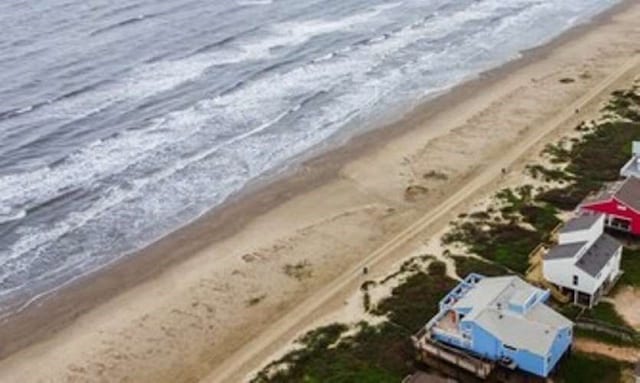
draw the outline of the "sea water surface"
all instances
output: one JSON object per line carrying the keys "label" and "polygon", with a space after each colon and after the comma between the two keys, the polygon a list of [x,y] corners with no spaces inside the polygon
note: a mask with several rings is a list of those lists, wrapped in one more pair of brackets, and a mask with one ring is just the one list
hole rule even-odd
{"label": "sea water surface", "polygon": [[0,1],[0,278],[0,311],[14,310],[6,302],[19,295],[27,301],[78,276],[126,256],[222,203],[252,180],[283,168],[313,149],[326,148],[332,139],[360,134],[388,111],[404,109],[475,75],[517,57],[522,50],[535,47],[612,6],[617,0],[78,0],[19,1]]}

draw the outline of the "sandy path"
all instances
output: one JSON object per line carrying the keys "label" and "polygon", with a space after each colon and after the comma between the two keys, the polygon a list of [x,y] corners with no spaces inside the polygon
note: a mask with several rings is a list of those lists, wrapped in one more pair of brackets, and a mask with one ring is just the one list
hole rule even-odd
{"label": "sandy path", "polygon": [[626,287],[619,291],[613,299],[616,309],[633,328],[640,329],[640,290],[629,287]]}
{"label": "sandy path", "polygon": [[318,291],[293,311],[279,320],[235,353],[225,362],[207,377],[205,381],[218,382],[236,382],[242,371],[247,371],[247,364],[266,358],[265,352],[274,344],[288,340],[297,333],[300,326],[312,319],[321,307],[332,307],[332,300],[338,298],[345,289],[361,278],[363,267],[375,265],[413,239],[428,227],[443,218],[451,211],[495,180],[501,177],[502,169],[508,168],[529,151],[546,136],[576,116],[576,110],[580,110],[599,102],[613,90],[612,86],[633,73],[637,73],[640,62],[640,56],[634,55],[629,61],[584,95],[566,107],[555,117],[550,120],[542,127],[525,136],[514,146],[436,208],[426,214],[375,251],[365,257],[352,268]]}
{"label": "sandy path", "polygon": [[601,355],[613,359],[626,362],[635,363],[640,360],[640,350],[634,348],[614,346],[606,344],[593,340],[581,338],[578,338],[574,340],[573,348],[586,353]]}

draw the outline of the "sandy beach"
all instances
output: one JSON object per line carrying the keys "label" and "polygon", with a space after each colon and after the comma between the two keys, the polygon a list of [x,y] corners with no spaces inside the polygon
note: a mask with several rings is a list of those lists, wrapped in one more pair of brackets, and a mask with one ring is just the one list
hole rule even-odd
{"label": "sandy beach", "polygon": [[640,5],[629,0],[588,25],[576,28],[547,45],[526,53],[522,58],[481,76],[422,106],[392,125],[357,138],[342,147],[308,162],[300,169],[272,183],[252,185],[251,190],[136,255],[44,298],[12,317],[5,318],[0,327],[0,382],[181,382],[208,381],[240,382],[311,325],[341,308],[362,282],[362,269],[366,266],[373,277],[384,275],[393,265],[411,255],[414,248],[441,231],[452,218],[522,173],[522,167],[548,143],[572,130],[580,121],[592,119],[611,91],[629,84],[640,72]]}

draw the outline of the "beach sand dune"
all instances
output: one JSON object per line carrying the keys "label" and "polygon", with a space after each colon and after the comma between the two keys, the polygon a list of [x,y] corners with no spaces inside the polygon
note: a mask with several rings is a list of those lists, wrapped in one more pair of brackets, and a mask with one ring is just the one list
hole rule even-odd
{"label": "beach sand dune", "polygon": [[[73,320],[47,338],[8,356],[0,365],[0,382],[190,382],[200,380],[238,382],[310,324],[309,319],[325,316],[342,305],[364,279],[350,277],[367,259],[417,221],[445,206],[451,207],[417,232],[422,240],[441,229],[458,212],[500,187],[502,167],[510,174],[521,171],[524,161],[537,153],[542,146],[570,130],[582,120],[593,116],[612,89],[629,84],[638,73],[637,55],[640,51],[640,5],[628,2],[593,24],[575,29],[549,45],[526,54],[524,58],[458,88],[432,102],[421,106],[397,124],[354,140],[345,147],[307,163],[301,171],[235,203],[228,212],[209,216],[150,250],[144,260],[129,264],[127,273],[115,271],[110,284],[131,285],[138,269],[144,275],[165,257],[183,258]],[[383,274],[391,264],[407,256],[417,239],[415,234],[370,265],[372,274]],[[3,324],[4,347],[11,348],[11,341],[24,343],[27,323],[52,330],[62,327],[55,320],[45,323],[35,320],[21,323],[11,339],[12,322]],[[73,314],[106,294],[102,291],[82,295],[83,303],[60,299],[61,306]],[[450,196],[467,189],[464,200],[451,203]],[[317,306],[307,306],[317,296],[328,297]],[[291,318],[290,327],[276,327],[285,318]],[[580,102],[579,113],[572,113],[575,102]]]}

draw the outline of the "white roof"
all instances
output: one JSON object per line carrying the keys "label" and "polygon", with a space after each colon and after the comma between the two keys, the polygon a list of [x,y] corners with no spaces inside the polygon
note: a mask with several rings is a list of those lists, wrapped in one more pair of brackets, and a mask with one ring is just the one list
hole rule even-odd
{"label": "white roof", "polygon": [[462,298],[454,304],[454,308],[470,307],[471,311],[466,315],[464,320],[475,321],[478,325],[498,338],[505,344],[515,348],[528,350],[539,355],[547,355],[550,350],[559,330],[573,325],[570,321],[542,303],[536,303],[523,314],[509,309],[508,303],[523,306],[533,294],[541,294],[545,292],[529,284],[517,277],[505,277],[485,278],[480,281]]}
{"label": "white roof", "polygon": [[482,309],[489,305],[500,293],[504,291],[514,277],[496,277],[492,278],[483,278],[458,301],[453,306],[453,308],[472,308],[472,312],[467,317],[471,316],[473,312],[477,312],[478,309]]}
{"label": "white roof", "polygon": [[528,289],[517,289],[509,299],[509,303],[515,305],[520,306],[524,306],[526,303],[532,296],[535,292]]}

